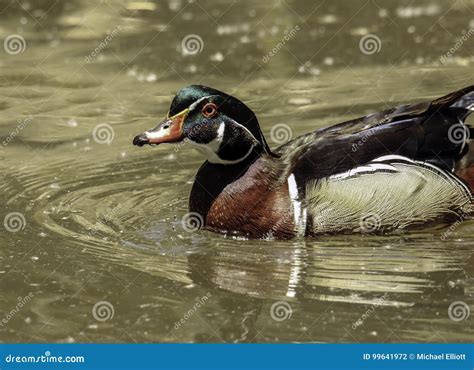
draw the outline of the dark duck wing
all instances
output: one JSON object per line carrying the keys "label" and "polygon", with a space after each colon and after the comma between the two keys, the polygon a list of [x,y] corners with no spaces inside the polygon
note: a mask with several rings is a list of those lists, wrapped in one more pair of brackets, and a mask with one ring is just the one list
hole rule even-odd
{"label": "dark duck wing", "polygon": [[311,234],[364,228],[366,218],[375,224],[376,230],[386,230],[406,227],[442,219],[449,220],[471,214],[473,177],[472,154],[469,150],[469,140],[472,129],[463,122],[474,109],[474,86],[470,86],[430,102],[401,106],[329,127],[298,138],[275,150],[282,160],[287,163],[293,177],[295,198],[302,203],[298,207],[305,232]]}

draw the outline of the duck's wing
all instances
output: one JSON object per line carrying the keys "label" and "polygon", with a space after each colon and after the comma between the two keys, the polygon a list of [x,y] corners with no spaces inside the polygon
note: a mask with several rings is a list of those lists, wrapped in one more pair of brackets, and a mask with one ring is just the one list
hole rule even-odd
{"label": "duck's wing", "polygon": [[323,179],[309,182],[306,187],[306,196],[304,202],[306,208],[305,233],[310,234],[330,233],[344,231],[382,232],[411,227],[442,221],[448,222],[458,219],[469,218],[472,213],[472,195],[470,189],[455,176],[428,163],[409,160],[400,156],[390,155],[375,159],[367,164]]}
{"label": "duck's wing", "polygon": [[284,157],[293,158],[292,172],[295,176],[299,188],[304,192],[305,184],[311,181],[328,177],[368,163],[378,157],[389,155],[403,156],[410,160],[425,162],[436,166],[443,170],[452,171],[456,164],[469,150],[469,139],[472,129],[464,124],[464,120],[474,109],[474,86],[470,86],[430,102],[399,106],[388,110],[349,121],[302,136],[279,148],[276,152]]}

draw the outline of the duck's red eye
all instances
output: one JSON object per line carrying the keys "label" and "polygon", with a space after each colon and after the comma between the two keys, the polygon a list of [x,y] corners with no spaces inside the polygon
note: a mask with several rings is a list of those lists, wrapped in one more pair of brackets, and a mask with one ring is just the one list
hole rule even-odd
{"label": "duck's red eye", "polygon": [[212,118],[217,112],[217,106],[213,103],[207,103],[202,109],[202,113],[204,117],[208,118]]}

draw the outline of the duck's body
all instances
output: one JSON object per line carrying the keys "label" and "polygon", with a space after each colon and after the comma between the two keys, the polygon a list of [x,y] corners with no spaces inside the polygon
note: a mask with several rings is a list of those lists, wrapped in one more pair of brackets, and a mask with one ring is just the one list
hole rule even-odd
{"label": "duck's body", "polygon": [[217,90],[201,86],[191,86],[182,90],[173,101],[169,119],[153,130],[136,137],[134,143],[138,145],[180,141],[186,139],[209,157],[199,170],[190,195],[190,211],[198,213],[204,221],[204,227],[211,230],[257,238],[266,237],[286,238],[327,233],[358,232],[382,232],[453,221],[459,218],[467,218],[472,212],[472,192],[474,168],[469,151],[470,130],[463,121],[474,109],[474,85],[431,102],[401,106],[310,133],[295,139],[272,152],[267,145],[253,112],[238,100]]}

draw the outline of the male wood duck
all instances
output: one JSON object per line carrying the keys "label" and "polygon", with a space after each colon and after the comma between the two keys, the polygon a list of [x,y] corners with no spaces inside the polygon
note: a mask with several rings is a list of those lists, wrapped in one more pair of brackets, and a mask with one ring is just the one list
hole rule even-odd
{"label": "male wood duck", "polygon": [[443,224],[470,217],[473,211],[474,157],[468,146],[473,129],[463,122],[474,109],[474,86],[470,86],[430,102],[403,105],[315,131],[301,136],[273,150],[268,145],[253,111],[237,98],[210,87],[193,85],[183,88],[173,99],[167,118],[155,127],[135,137],[133,141],[134,145],[186,142],[203,153],[207,159],[198,171],[190,195],[189,210],[200,215],[205,229],[218,232],[255,238],[288,238],[326,234],[360,232],[384,232]]}

